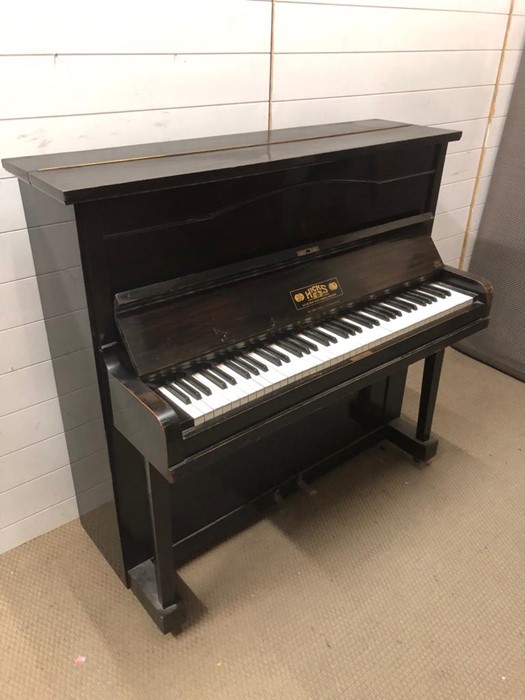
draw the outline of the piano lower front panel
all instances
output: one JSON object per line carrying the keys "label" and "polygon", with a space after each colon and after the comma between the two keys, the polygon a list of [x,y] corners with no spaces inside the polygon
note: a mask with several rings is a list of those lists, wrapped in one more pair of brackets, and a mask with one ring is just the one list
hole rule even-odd
{"label": "piano lower front panel", "polygon": [[[227,458],[215,461],[207,467],[169,486],[172,509],[172,528],[175,564],[180,565],[264,515],[278,490],[285,496],[296,489],[299,476],[303,473],[307,481],[347,458],[351,454],[381,438],[380,428],[400,415],[406,377],[406,368],[341,400],[247,446]],[[153,549],[143,457],[117,432],[114,447],[117,504],[124,532],[123,541],[127,570],[153,555]]]}

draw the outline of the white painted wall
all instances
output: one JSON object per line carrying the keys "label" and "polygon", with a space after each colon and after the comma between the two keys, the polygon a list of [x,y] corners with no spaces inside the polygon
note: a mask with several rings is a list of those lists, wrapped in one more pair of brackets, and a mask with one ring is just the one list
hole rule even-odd
{"label": "white painted wall", "polygon": [[[274,54],[272,104],[268,102],[270,83],[271,9],[270,0],[152,0],[148,3],[94,0],[84,5],[58,0],[3,3],[0,66],[0,158],[264,129],[271,110],[272,128],[367,118],[382,118],[463,129],[463,140],[450,146],[434,235],[445,262],[457,263],[470,205],[502,48],[510,0],[348,0],[310,2],[277,0],[274,4]],[[16,180],[0,168],[0,553],[77,516],[69,462],[27,232]],[[73,360],[84,369],[71,378],[70,409],[64,429],[77,431],[79,452],[72,457],[85,465],[86,489],[98,488],[89,475],[103,445],[103,434],[97,414],[91,361],[86,351],[88,333],[78,263],[73,251],[64,251],[63,260],[53,262],[45,282],[57,297],[56,324],[81,323],[86,330],[86,345],[71,346],[64,331],[63,372]],[[470,229],[477,230],[508,105],[525,32],[525,0],[516,0],[499,93]],[[59,308],[61,289],[79,302],[66,314]],[[94,419],[82,424],[75,409],[82,404]]]}

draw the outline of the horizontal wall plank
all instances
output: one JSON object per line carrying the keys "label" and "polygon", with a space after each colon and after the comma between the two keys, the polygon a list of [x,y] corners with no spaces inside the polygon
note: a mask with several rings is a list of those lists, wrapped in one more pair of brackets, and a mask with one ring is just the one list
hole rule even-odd
{"label": "horizontal wall plank", "polygon": [[[105,114],[0,121],[0,154],[4,157],[24,156],[127,145],[148,142],[157,142],[206,136],[263,130],[267,128],[268,108],[267,103],[242,104]],[[0,178],[10,174],[0,168]],[[9,230],[23,226],[8,225],[5,230]]]}
{"label": "horizontal wall plank", "polygon": [[502,84],[514,84],[517,72],[521,59],[522,51],[518,50],[506,50],[505,53],[500,82]]}
{"label": "horizontal wall plank", "polygon": [[66,434],[62,433],[4,456],[0,458],[0,492],[6,491],[69,464],[83,459],[94,453],[105,449],[105,436],[101,421],[93,421],[71,431]]}
{"label": "horizontal wall plank", "polygon": [[34,56],[0,57],[0,93],[5,97],[0,104],[0,119],[140,110],[158,109],[217,104],[242,103],[268,100],[269,54],[240,54],[236,55],[190,55],[114,56]]}
{"label": "horizontal wall plank", "polygon": [[[278,2],[275,6],[274,48],[276,52],[345,52],[351,47],[352,51],[398,51],[463,50],[467,49],[496,50],[501,49],[507,21],[506,16],[474,13],[440,12],[423,12],[415,10],[354,6],[287,3]],[[512,48],[520,48],[513,45],[518,40],[514,38]]]}
{"label": "horizontal wall plank", "polygon": [[8,551],[38,536],[46,533],[77,518],[78,514],[76,499],[72,497],[61,503],[47,508],[27,518],[0,530],[0,554]]}
{"label": "horizontal wall plank", "polygon": [[54,360],[32,365],[26,368],[0,375],[0,417],[49,400],[57,396],[57,385],[61,394],[68,393],[92,384],[96,381],[96,375],[92,350],[89,348],[65,355]]}
{"label": "horizontal wall plank", "polygon": [[474,150],[457,153],[447,156],[443,170],[442,185],[448,184],[454,182],[458,182],[475,177],[477,172],[481,150]]}
{"label": "horizontal wall plank", "polygon": [[27,3],[9,3],[2,9],[2,54],[118,53],[207,53],[264,52],[269,49],[271,9],[269,2],[218,2],[207,0],[193,0],[187,3],[177,2],[168,3],[158,0],[147,3],[115,3],[98,0],[91,0],[88,11],[82,13],[80,22],[78,13],[71,11],[71,5],[65,0],[56,0],[51,3],[31,3],[29,22]]}
{"label": "horizontal wall plank", "polygon": [[10,372],[50,359],[50,353],[44,321],[37,321],[0,332],[0,375],[6,372]]}
{"label": "horizontal wall plank", "polygon": [[23,209],[18,180],[12,178],[8,179],[0,179],[0,201],[1,205],[0,228],[0,233],[25,228],[25,217]]}
{"label": "horizontal wall plank", "polygon": [[39,276],[38,283],[42,305],[46,310],[46,317],[56,316],[78,310],[86,307],[86,301],[84,283],[81,267],[76,267],[65,270],[55,272]]}
{"label": "horizontal wall plank", "polygon": [[510,29],[508,34],[507,47],[510,50],[523,50],[525,39],[525,17],[517,15],[512,16]]}
{"label": "horizontal wall plank", "polygon": [[[352,5],[391,8],[408,8],[420,10],[447,10],[469,12],[483,12],[507,14],[509,9],[509,0],[484,0],[482,4],[477,0],[461,0],[460,4],[458,0],[275,0],[281,2],[303,3],[311,1],[317,4],[329,4]],[[523,2],[525,6],[525,0],[517,0],[517,2]]]}
{"label": "horizontal wall plank", "polygon": [[497,51],[468,51],[432,52],[419,53],[416,60],[413,52],[381,53],[282,54],[277,54],[274,59],[273,86],[273,99],[283,100],[415,91],[482,85],[489,85],[495,81],[500,57]]}
{"label": "horizontal wall plank", "polygon": [[45,402],[2,417],[0,419],[0,457],[59,434],[65,430],[69,431],[92,421],[101,419],[101,411],[98,390],[94,385],[79,390],[61,398],[63,413],[61,414],[59,402],[57,398]]}
{"label": "horizontal wall plank", "polygon": [[469,232],[467,240],[465,251],[465,255],[470,258],[472,255],[474,246],[478,236],[478,230],[473,230]]}
{"label": "horizontal wall plank", "polygon": [[493,93],[493,87],[483,87],[459,88],[446,90],[364,96],[345,97],[273,103],[273,127],[277,128],[374,118],[387,119],[422,124],[440,124],[485,118],[488,114]]}
{"label": "horizontal wall plank", "polygon": [[446,185],[441,186],[438,200],[436,213],[441,214],[450,211],[466,207],[470,205],[474,188],[475,178],[462,181],[450,183]]}
{"label": "horizontal wall plank", "polygon": [[49,332],[49,339],[44,320],[17,326],[0,332],[0,374],[15,371],[31,365],[49,360],[51,356],[50,347],[51,342],[54,357],[68,354],[91,346],[91,336],[88,317],[86,309],[48,319],[47,324]]}
{"label": "horizontal wall plank", "polygon": [[489,132],[487,140],[487,147],[491,148],[499,146],[505,123],[506,117],[502,116],[503,117],[497,117],[492,120],[489,128]]}
{"label": "horizontal wall plank", "polygon": [[436,246],[441,257],[444,261],[449,260],[454,260],[460,257],[463,240],[463,234],[450,237],[436,241]]}
{"label": "horizontal wall plank", "polygon": [[0,456],[7,455],[28,446],[62,433],[64,429],[63,422],[61,417],[58,399],[49,401],[0,418]]}
{"label": "horizontal wall plank", "polygon": [[470,223],[470,227],[474,230],[479,229],[482,215],[484,209],[485,203],[483,202],[473,207],[471,220]]}
{"label": "horizontal wall plank", "polygon": [[[69,464],[42,476],[27,482],[8,491],[0,494],[0,530],[18,521],[28,517],[48,507],[64,501],[76,495]],[[78,492],[92,488],[105,479],[107,472],[107,453],[103,451],[89,456],[79,461],[75,465],[76,484]]]}
{"label": "horizontal wall plank", "polygon": [[496,99],[494,115],[496,117],[505,116],[508,112],[508,110],[513,90],[514,85],[500,85],[498,88]]}
{"label": "horizontal wall plank", "polygon": [[434,222],[432,233],[432,237],[435,242],[452,236],[463,235],[466,225],[470,208],[468,206],[463,208],[437,215]]}
{"label": "horizontal wall plank", "polygon": [[0,331],[17,326],[34,322],[43,319],[42,308],[36,278],[35,277],[6,283],[0,285]]}
{"label": "horizontal wall plank", "polygon": [[467,271],[470,269],[471,257],[472,256],[465,256],[462,267],[461,269]]}
{"label": "horizontal wall plank", "polygon": [[498,148],[486,148],[484,155],[483,164],[481,170],[480,177],[490,177],[492,174],[497,156]]}
{"label": "horizontal wall plank", "polygon": [[16,231],[0,233],[0,282],[8,282],[32,276],[34,276],[35,272],[28,234],[26,229],[22,229]]}
{"label": "horizontal wall plank", "polygon": [[478,181],[476,192],[475,204],[477,205],[482,204],[486,202],[490,185],[491,177],[480,177]]}
{"label": "horizontal wall plank", "polygon": [[472,150],[481,149],[484,141],[487,119],[476,119],[466,121],[454,122],[443,124],[434,124],[433,126],[450,130],[457,130],[462,131],[462,138],[458,141],[453,141],[448,144],[447,154]]}
{"label": "horizontal wall plank", "polygon": [[11,413],[51,399],[57,395],[56,385],[51,362],[47,361],[13,372],[0,375],[0,417]]}

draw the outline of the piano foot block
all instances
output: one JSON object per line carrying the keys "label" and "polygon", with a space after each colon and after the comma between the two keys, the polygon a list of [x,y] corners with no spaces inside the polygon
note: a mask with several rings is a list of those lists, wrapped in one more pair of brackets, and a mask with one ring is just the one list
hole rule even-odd
{"label": "piano foot block", "polygon": [[132,590],[162,633],[167,634],[171,632],[176,633],[180,632],[185,618],[185,609],[183,600],[179,599],[168,607],[163,607],[159,597],[153,560],[147,560],[132,569],[128,572]]}
{"label": "piano foot block", "polygon": [[434,457],[437,452],[438,440],[432,437],[426,440],[420,440],[415,437],[414,430],[410,424],[400,419],[398,419],[389,424],[385,429],[385,438],[413,457],[418,467],[425,466]]}

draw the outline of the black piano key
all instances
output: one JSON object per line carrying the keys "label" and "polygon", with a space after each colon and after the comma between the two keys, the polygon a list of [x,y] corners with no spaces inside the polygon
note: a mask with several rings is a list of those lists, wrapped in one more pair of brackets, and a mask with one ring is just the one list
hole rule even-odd
{"label": "black piano key", "polygon": [[418,300],[427,305],[429,305],[433,301],[427,297],[424,296],[424,295],[414,291],[415,290],[411,290],[405,294],[412,296],[416,302],[416,300]]}
{"label": "black piano key", "polygon": [[199,392],[190,385],[185,383],[183,379],[179,379],[172,383],[180,390],[184,392],[193,398],[197,400],[201,400],[202,398]]}
{"label": "black piano key", "polygon": [[418,309],[418,305],[411,301],[406,298],[404,298],[400,296],[396,296],[395,300],[400,303],[404,304],[410,308],[410,310],[416,310]]}
{"label": "black piano key", "polygon": [[403,312],[411,313],[413,309],[412,307],[415,306],[397,299],[389,299],[384,303],[388,303],[391,306],[398,309]]}
{"label": "black piano key", "polygon": [[282,360],[273,353],[266,349],[258,349],[253,351],[260,357],[267,361],[276,366],[282,366]]}
{"label": "black piano key", "polygon": [[229,383],[233,385],[235,385],[237,382],[236,378],[218,367],[214,367],[209,370],[209,371],[214,372],[213,373],[218,375],[220,378]]}
{"label": "black piano key", "polygon": [[279,347],[293,355],[299,358],[302,357],[303,353],[298,347],[291,343],[287,342],[287,340],[278,340],[275,344]]}
{"label": "black piano key", "polygon": [[230,360],[224,362],[225,366],[233,372],[245,379],[250,379],[250,373],[241,366]]}
{"label": "black piano key", "polygon": [[167,388],[182,402],[187,405],[191,404],[191,399],[172,382],[171,382]]}
{"label": "black piano key", "polygon": [[303,333],[306,337],[327,347],[330,345],[330,341],[326,338],[311,330],[304,330]]}
{"label": "black piano key", "polygon": [[335,337],[327,331],[318,327],[314,329],[313,328],[311,332],[316,335],[323,338],[331,343],[335,344],[338,342],[336,337]]}
{"label": "black piano key", "polygon": [[287,336],[286,340],[291,343],[295,345],[298,349],[302,351],[303,354],[310,354],[311,350],[309,346],[299,338],[295,337],[295,335],[290,335],[292,336]]}
{"label": "black piano key", "polygon": [[345,331],[350,335],[354,336],[358,333],[362,333],[362,328],[356,325],[347,322],[341,319],[338,319],[331,322],[335,325]]}
{"label": "black piano key", "polygon": [[389,309],[385,308],[379,304],[374,304],[369,307],[372,311],[377,312],[381,312],[386,315],[389,319],[393,320],[397,317],[393,310],[392,311]]}
{"label": "black piano key", "polygon": [[350,333],[346,330],[339,327],[333,323],[329,322],[322,325],[322,328],[327,330],[339,337],[346,339],[350,337]]}
{"label": "black piano key", "polygon": [[382,302],[378,304],[379,307],[389,313],[394,314],[394,317],[401,317],[402,315],[401,311],[399,309],[393,308],[389,306]]}
{"label": "black piano key", "polygon": [[184,378],[187,383],[191,384],[195,389],[203,394],[208,396],[212,394],[211,390],[201,382],[196,379],[192,376],[185,376]]}
{"label": "black piano key", "polygon": [[423,290],[417,289],[419,290],[416,290],[418,294],[422,295],[423,297],[427,297],[433,302],[437,302],[438,300],[438,295],[434,295],[429,292],[427,292]]}
{"label": "black piano key", "polygon": [[268,370],[268,366],[258,359],[251,356],[250,357],[244,358],[246,361],[253,365],[258,369],[263,372],[269,371]]}
{"label": "black piano key", "polygon": [[260,374],[259,370],[255,366],[251,365],[249,361],[242,356],[235,356],[235,363],[239,365],[251,374],[256,376]]}
{"label": "black piano key", "polygon": [[208,370],[204,370],[200,373],[205,377],[211,382],[221,389],[227,389],[227,384],[225,381]]}
{"label": "black piano key", "polygon": [[302,344],[303,344],[311,350],[315,352],[316,351],[318,351],[318,347],[315,343],[310,340],[303,338],[298,338],[298,336],[293,336],[295,340],[300,340]]}
{"label": "black piano key", "polygon": [[290,358],[286,355],[274,347],[270,348],[265,348],[265,351],[275,356],[280,360],[287,363],[290,362]]}
{"label": "black piano key", "polygon": [[445,292],[429,285],[422,285],[417,289],[420,289],[430,293],[440,298],[445,299],[447,295]]}
{"label": "black piano key", "polygon": [[[366,321],[368,321],[375,326],[379,326],[380,325],[380,321],[374,317],[373,316],[371,317],[367,315],[364,319]],[[358,311],[357,313],[361,319],[362,317],[363,319],[362,313],[361,315]]]}
{"label": "black piano key", "polygon": [[390,316],[389,316],[381,310],[377,310],[376,308],[368,307],[366,307],[365,312],[373,317],[375,317],[386,322],[388,322],[391,320]]}
{"label": "black piano key", "polygon": [[309,341],[305,341],[304,339],[300,338],[295,335],[287,337],[289,338],[287,339],[293,342],[306,354],[310,354],[312,349],[310,346]]}
{"label": "black piano key", "polygon": [[[348,312],[345,315],[345,319],[340,319],[342,323],[347,323],[346,318],[350,318],[355,322],[357,328],[357,324],[366,328],[371,329],[374,327],[374,323],[370,320],[356,313]],[[359,331],[362,332],[362,328],[359,328]]]}
{"label": "black piano key", "polygon": [[420,298],[416,297],[412,294],[407,292],[402,292],[404,293],[399,295],[403,299],[408,299],[406,300],[411,301],[418,306],[424,306],[429,305],[427,304],[430,303],[425,300],[422,301]]}
{"label": "black piano key", "polygon": [[[445,287],[441,287],[440,285],[438,292],[439,291],[445,294],[446,297],[451,296],[451,292],[447,289]],[[434,290],[435,289],[432,285],[428,285]]]}

